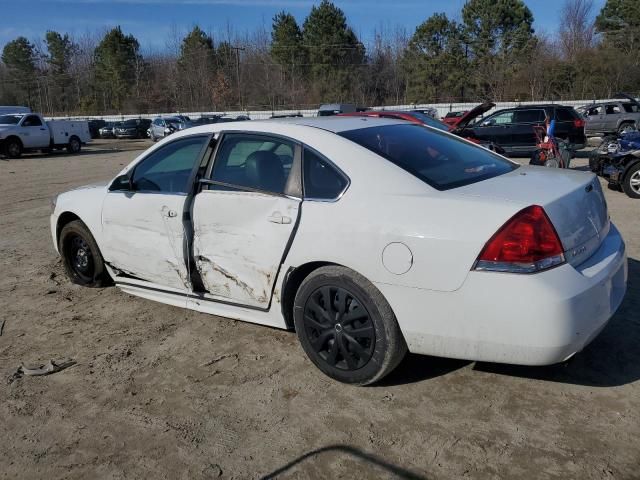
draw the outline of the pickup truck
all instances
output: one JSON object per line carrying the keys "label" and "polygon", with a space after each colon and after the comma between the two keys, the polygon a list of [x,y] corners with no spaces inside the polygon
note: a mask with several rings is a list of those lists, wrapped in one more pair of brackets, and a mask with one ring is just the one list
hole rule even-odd
{"label": "pickup truck", "polygon": [[89,142],[91,138],[87,121],[63,120],[53,120],[45,121],[41,114],[29,113],[11,113],[0,116],[0,152],[10,158],[18,158],[23,152],[38,151],[48,153],[55,149],[59,150],[65,148],[71,153],[78,153],[81,149],[81,145]]}

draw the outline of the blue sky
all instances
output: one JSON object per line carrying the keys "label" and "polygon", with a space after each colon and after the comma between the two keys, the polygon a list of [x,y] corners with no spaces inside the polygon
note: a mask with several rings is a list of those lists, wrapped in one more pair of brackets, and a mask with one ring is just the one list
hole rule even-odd
{"label": "blue sky", "polygon": [[[293,13],[301,24],[313,4],[320,1],[308,0],[28,0],[28,2],[12,0],[0,0],[0,46],[21,34],[32,40],[41,38],[48,29],[79,35],[89,32],[100,31],[119,24],[125,32],[134,34],[140,41],[143,51],[164,49],[171,31],[186,32],[197,24],[216,37],[224,37],[229,27],[237,33],[249,32],[260,26],[270,29],[271,21],[274,14],[283,9]],[[390,31],[400,24],[411,34],[417,25],[435,12],[444,12],[452,18],[458,18],[465,0],[335,0],[335,4],[344,10],[350,24],[365,43],[371,39],[374,29],[384,28]],[[536,30],[552,34],[558,28],[557,19],[563,0],[524,0],[534,13]],[[606,0],[594,0],[594,11],[598,12]]]}

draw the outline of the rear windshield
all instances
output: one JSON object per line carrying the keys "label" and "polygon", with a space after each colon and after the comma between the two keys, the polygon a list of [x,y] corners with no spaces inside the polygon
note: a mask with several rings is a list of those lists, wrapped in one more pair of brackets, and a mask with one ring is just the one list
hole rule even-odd
{"label": "rear windshield", "polygon": [[577,118],[578,118],[577,112],[572,108],[570,109],[556,109],[556,119],[559,121],[572,121]]}
{"label": "rear windshield", "polygon": [[427,115],[420,112],[408,112],[408,114],[419,120],[423,123],[427,125],[441,130],[448,131],[449,127],[444,123],[432,118]]}
{"label": "rear windshield", "polygon": [[446,190],[474,183],[506,173],[516,169],[518,165],[482,147],[471,144],[447,133],[417,125],[402,124],[366,128],[341,132],[340,135],[362,146],[383,157],[438,190]]}

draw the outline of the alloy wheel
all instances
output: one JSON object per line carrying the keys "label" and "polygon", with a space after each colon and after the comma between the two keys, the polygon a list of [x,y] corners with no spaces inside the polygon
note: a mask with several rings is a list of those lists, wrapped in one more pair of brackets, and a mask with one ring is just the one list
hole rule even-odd
{"label": "alloy wheel", "polygon": [[638,194],[640,194],[640,170],[637,170],[630,178],[630,186],[632,190]]}
{"label": "alloy wheel", "polygon": [[353,293],[341,287],[325,286],[316,290],[307,300],[304,307],[304,325],[311,346],[321,359],[331,366],[341,370],[356,370],[366,365],[374,354],[375,340],[375,328],[369,313],[364,306]]}

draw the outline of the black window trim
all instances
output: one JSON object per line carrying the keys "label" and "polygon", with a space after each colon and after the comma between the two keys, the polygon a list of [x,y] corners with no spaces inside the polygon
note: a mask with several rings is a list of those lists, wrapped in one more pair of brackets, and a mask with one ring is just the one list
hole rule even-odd
{"label": "black window trim", "polygon": [[147,194],[183,196],[186,197],[192,194],[193,190],[193,184],[204,155],[209,147],[213,133],[195,133],[175,138],[163,145],[159,146],[140,159],[126,172],[122,175],[128,175],[131,179],[139,165],[152,155],[179,141],[186,139],[200,137],[204,138],[205,142],[199,153],[191,173],[189,177],[189,181],[187,185],[189,192],[167,192],[151,190],[134,190],[112,189],[116,181],[121,175],[111,181],[108,189],[108,193],[123,193],[132,195],[140,193]]}
{"label": "black window trim", "polygon": [[[303,146],[300,141],[284,135],[266,132],[258,132],[242,130],[226,130],[217,132],[216,147],[212,153],[212,160],[209,161],[206,171],[203,177],[203,185],[200,191],[213,191],[218,192],[221,190],[209,190],[207,186],[221,186],[234,189],[235,192],[255,193],[298,200],[302,200],[302,171],[301,164],[302,150]],[[241,135],[262,138],[266,141],[271,140],[284,140],[293,145],[294,149],[293,161],[289,176],[290,175],[298,176],[293,178],[294,184],[292,189],[288,178],[284,193],[280,193],[239,185],[218,181],[211,178],[214,166],[218,158],[220,148],[226,136]]]}
{"label": "black window trim", "polygon": [[[344,173],[336,164],[315,149],[305,144],[303,145],[302,158],[302,185],[303,197],[305,201],[309,201],[330,203],[334,203],[340,200],[348,190],[351,184],[351,180],[349,176]],[[305,192],[304,177],[304,168],[305,164],[304,153],[305,149],[312,151],[316,155],[323,161],[325,162],[345,180],[346,180],[346,185],[336,197],[328,199],[322,198],[307,197]]]}

